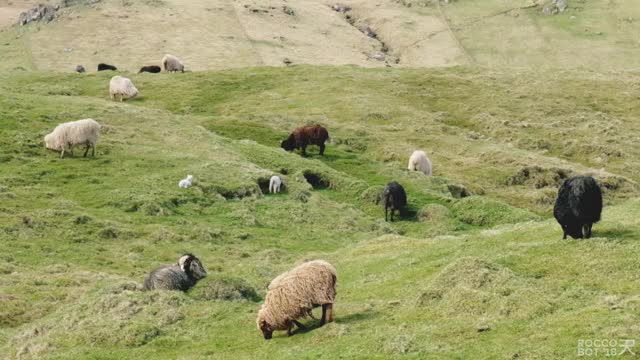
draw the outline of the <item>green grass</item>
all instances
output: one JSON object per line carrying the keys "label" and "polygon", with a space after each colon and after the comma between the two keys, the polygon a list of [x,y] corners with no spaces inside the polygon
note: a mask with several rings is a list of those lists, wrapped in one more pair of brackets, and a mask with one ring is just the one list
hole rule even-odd
{"label": "green grass", "polygon": [[[569,358],[575,356],[578,339],[633,338],[640,332],[637,270],[640,204],[637,200],[640,154],[635,142],[639,135],[636,73],[599,74],[577,71],[548,74],[532,71],[502,72],[472,68],[400,70],[294,66],[286,69],[262,68],[156,76],[128,74],[142,93],[138,99],[122,103],[109,102],[107,90],[110,74],[64,74],[37,72],[0,72],[0,354],[9,358],[29,357],[54,359],[357,358]],[[280,332],[269,342],[262,340],[254,319],[270,279],[299,262],[324,257],[339,269],[335,323],[290,337]],[[602,223],[594,226],[594,239],[561,241],[561,229],[550,216],[560,173],[593,173],[604,186],[606,203]],[[44,149],[41,138],[59,123],[91,116],[104,126],[96,158],[64,158]],[[186,250],[198,255],[211,274],[188,293],[138,291],[145,274],[160,264],[172,263]],[[332,139],[323,158],[312,146],[307,157],[279,150],[279,143],[296,125],[319,121],[328,128]],[[403,220],[387,224],[376,194],[392,179],[401,182],[407,190],[410,210]],[[407,158],[417,148],[425,149],[433,161],[435,177],[405,171]],[[285,193],[263,196],[260,184],[276,173],[285,177]],[[188,173],[196,176],[193,189],[179,189],[176,183]],[[315,189],[303,177],[312,172],[328,186]],[[462,187],[472,196],[457,199],[451,192]]]}

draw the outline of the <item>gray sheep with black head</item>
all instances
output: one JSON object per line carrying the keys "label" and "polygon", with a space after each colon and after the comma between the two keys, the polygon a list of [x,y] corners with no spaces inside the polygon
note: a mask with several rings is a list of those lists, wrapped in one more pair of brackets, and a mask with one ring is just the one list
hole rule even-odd
{"label": "gray sheep with black head", "polygon": [[166,290],[177,290],[186,291],[195,285],[200,279],[204,278],[207,274],[206,270],[198,258],[193,255],[188,253],[180,257],[177,264],[167,265],[162,266],[152,271],[144,281],[144,289],[147,290],[161,289]]}

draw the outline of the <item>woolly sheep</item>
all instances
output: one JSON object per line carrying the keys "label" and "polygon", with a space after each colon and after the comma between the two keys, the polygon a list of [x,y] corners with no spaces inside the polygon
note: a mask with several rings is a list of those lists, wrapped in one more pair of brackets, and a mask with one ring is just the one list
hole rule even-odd
{"label": "woolly sheep", "polygon": [[135,98],[139,93],[137,89],[133,84],[130,79],[125,77],[119,76],[114,76],[110,81],[110,98],[113,100],[120,96],[120,100],[121,102],[125,99]]}
{"label": "woolly sheep", "polygon": [[592,231],[592,224],[600,221],[603,204],[601,188],[593,177],[589,176],[578,176],[565,180],[559,189],[558,194],[554,208],[554,216],[563,229],[563,239],[566,239],[567,234],[574,238],[590,238]]}
{"label": "woolly sheep", "polygon": [[280,177],[276,175],[275,175],[270,178],[269,188],[269,192],[272,193],[279,193],[281,187],[282,181]]}
{"label": "woolly sheep", "polygon": [[152,271],[144,281],[143,288],[147,290],[161,289],[166,290],[177,290],[186,291],[195,285],[198,281],[206,276],[207,272],[199,259],[192,254],[187,253],[180,257],[177,264],[167,265],[162,266]]}
{"label": "woolly sheep", "polygon": [[411,154],[408,164],[408,170],[413,171],[419,171],[424,173],[425,175],[430,176],[432,175],[432,164],[424,151],[420,150],[416,150]]}
{"label": "woolly sheep", "polygon": [[191,175],[186,175],[188,176],[184,179],[180,180],[179,185],[180,188],[188,188],[192,186],[192,182],[193,176]]}
{"label": "woolly sheep", "polygon": [[86,149],[84,155],[86,157],[89,149],[92,148],[92,156],[95,156],[95,149],[99,138],[100,126],[94,119],[83,119],[76,121],[68,122],[58,125],[51,133],[46,135],[44,138],[46,148],[57,151],[61,151],[61,158],[64,157],[65,152],[70,152],[73,156],[73,146],[85,145]]}
{"label": "woolly sheep", "polygon": [[323,260],[316,260],[304,263],[277,277],[270,283],[264,303],[259,311],[256,322],[258,329],[262,331],[264,338],[268,340],[272,338],[273,330],[287,330],[288,335],[292,336],[292,329],[294,325],[304,330],[303,325],[296,320],[310,316],[313,308],[322,306],[322,312],[321,325],[333,321],[332,308],[336,293],[335,287],[337,279],[337,273],[334,266]]}
{"label": "woolly sheep", "polygon": [[383,204],[385,211],[385,221],[388,221],[388,210],[391,209],[391,220],[393,223],[393,219],[395,210],[398,210],[401,216],[407,203],[406,193],[403,187],[398,183],[394,181],[387,184],[383,191]]}
{"label": "woolly sheep", "polygon": [[168,54],[166,54],[162,59],[161,63],[166,71],[169,72],[175,72],[180,71],[184,73],[184,66],[180,60],[176,57],[172,55]]}
{"label": "woolly sheep", "polygon": [[98,66],[97,70],[99,71],[103,71],[107,70],[116,71],[117,69],[115,66],[103,63],[99,63]]}
{"label": "woolly sheep", "polygon": [[308,125],[294,129],[287,139],[281,142],[281,147],[287,151],[292,151],[295,149],[300,149],[303,156],[306,155],[306,147],[309,145],[315,145],[319,146],[319,155],[323,155],[325,148],[325,142],[329,137],[329,133],[325,127],[315,124],[317,125]]}

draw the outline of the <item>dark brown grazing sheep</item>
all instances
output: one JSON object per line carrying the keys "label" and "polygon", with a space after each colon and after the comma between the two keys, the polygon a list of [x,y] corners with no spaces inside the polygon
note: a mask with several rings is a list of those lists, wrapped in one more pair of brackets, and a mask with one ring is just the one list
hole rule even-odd
{"label": "dark brown grazing sheep", "polygon": [[98,64],[98,71],[103,71],[107,70],[116,71],[117,69],[115,66],[103,63],[99,63],[101,64]]}
{"label": "dark brown grazing sheep", "polygon": [[407,204],[407,200],[406,193],[403,187],[398,183],[394,181],[387,184],[384,189],[383,194],[383,203],[385,211],[385,221],[388,221],[388,210],[391,209],[391,220],[393,223],[393,219],[395,210],[399,210],[400,216],[402,216],[404,209]]}
{"label": "dark brown grazing sheep", "polygon": [[329,138],[328,130],[320,125],[308,125],[303,127],[297,128],[292,132],[288,138],[281,143],[281,147],[287,151],[292,151],[295,149],[300,149],[302,155],[306,155],[306,147],[309,145],[315,145],[319,146],[319,154],[323,156],[325,148],[324,142]]}
{"label": "dark brown grazing sheep", "polygon": [[155,65],[151,66],[143,66],[138,73],[148,72],[151,73],[160,73],[161,71],[161,70],[160,66],[156,66]]}

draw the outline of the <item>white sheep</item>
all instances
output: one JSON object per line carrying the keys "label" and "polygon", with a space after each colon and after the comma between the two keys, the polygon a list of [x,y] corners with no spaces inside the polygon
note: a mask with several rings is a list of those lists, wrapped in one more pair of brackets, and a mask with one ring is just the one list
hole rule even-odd
{"label": "white sheep", "polygon": [[281,188],[282,181],[280,177],[276,175],[275,175],[270,178],[269,188],[269,192],[272,193],[279,193]]}
{"label": "white sheep", "polygon": [[408,170],[413,171],[419,171],[424,173],[425,175],[430,176],[432,175],[432,164],[424,151],[420,150],[415,150],[412,154],[409,160],[408,166]]}
{"label": "white sheep", "polygon": [[172,55],[168,54],[166,54],[162,59],[161,63],[166,71],[169,72],[175,72],[180,71],[184,73],[184,66],[180,60],[176,57]]}
{"label": "white sheep", "polygon": [[184,179],[180,180],[179,185],[180,188],[188,188],[192,186],[193,175],[186,175],[188,176]]}
{"label": "white sheep", "polygon": [[79,145],[85,145],[86,149],[84,155],[86,157],[90,147],[92,150],[92,156],[95,156],[95,149],[99,138],[100,126],[94,119],[83,119],[81,120],[63,123],[57,126],[51,133],[46,135],[44,138],[46,148],[57,151],[61,151],[61,158],[63,158],[66,151],[70,152],[73,156],[73,147]]}
{"label": "white sheep", "polygon": [[121,103],[124,99],[128,99],[135,98],[139,94],[138,89],[134,86],[132,82],[129,78],[123,77],[118,75],[113,77],[110,81],[110,98],[113,100],[120,96]]}

